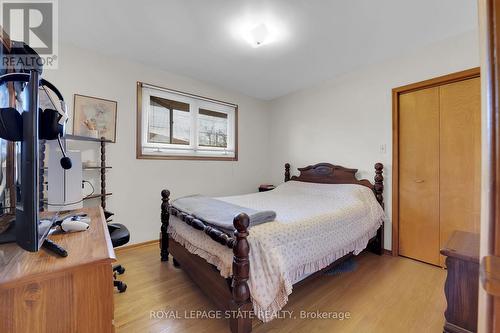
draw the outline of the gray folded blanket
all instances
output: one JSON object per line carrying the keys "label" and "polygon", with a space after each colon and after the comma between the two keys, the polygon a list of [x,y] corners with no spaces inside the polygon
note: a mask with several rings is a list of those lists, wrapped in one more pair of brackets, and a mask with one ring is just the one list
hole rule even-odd
{"label": "gray folded blanket", "polygon": [[200,195],[193,195],[176,199],[170,204],[175,208],[179,210],[195,217],[218,229],[227,233],[233,236],[234,231],[233,220],[235,216],[241,213],[246,213],[249,217],[249,228],[256,225],[272,221],[276,218],[276,213],[273,211],[258,211],[253,209],[240,206],[212,198]]}

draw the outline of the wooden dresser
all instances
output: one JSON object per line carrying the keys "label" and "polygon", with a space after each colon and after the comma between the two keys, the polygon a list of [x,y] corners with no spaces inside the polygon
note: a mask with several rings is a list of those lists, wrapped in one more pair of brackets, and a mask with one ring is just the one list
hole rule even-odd
{"label": "wooden dresser", "polygon": [[26,252],[14,244],[0,244],[0,333],[72,332],[85,333],[98,333],[114,332],[113,319],[114,314],[112,264],[115,260],[115,256],[102,210],[101,208],[82,209],[91,217],[90,229],[84,232],[53,235],[49,237],[68,251],[67,258],[58,257],[42,248],[38,253]]}
{"label": "wooden dresser", "polygon": [[445,312],[446,321],[444,327],[444,333],[465,333],[477,331],[478,304],[479,272],[479,235],[472,233],[460,231],[454,231],[445,247],[441,250],[441,254],[446,256],[447,276],[445,287],[445,292],[447,303],[447,308]]}

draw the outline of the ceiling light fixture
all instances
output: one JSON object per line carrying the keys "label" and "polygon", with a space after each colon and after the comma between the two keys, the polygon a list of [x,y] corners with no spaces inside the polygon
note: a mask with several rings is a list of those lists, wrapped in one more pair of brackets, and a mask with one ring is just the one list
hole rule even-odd
{"label": "ceiling light fixture", "polygon": [[244,36],[247,41],[248,42],[254,47],[258,47],[264,45],[269,38],[270,36],[270,32],[266,25],[263,23],[257,25],[247,32],[248,33]]}
{"label": "ceiling light fixture", "polygon": [[271,14],[265,13],[267,14],[253,15],[248,14],[231,22],[230,29],[232,32],[235,39],[243,40],[255,48],[284,40],[287,35],[286,30],[282,22]]}

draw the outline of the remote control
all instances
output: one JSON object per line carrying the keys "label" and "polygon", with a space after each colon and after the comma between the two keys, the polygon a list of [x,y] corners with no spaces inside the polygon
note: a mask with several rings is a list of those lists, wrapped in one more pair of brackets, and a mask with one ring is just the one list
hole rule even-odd
{"label": "remote control", "polygon": [[46,238],[42,246],[43,247],[48,250],[62,257],[67,257],[68,254],[66,250],[52,241]]}

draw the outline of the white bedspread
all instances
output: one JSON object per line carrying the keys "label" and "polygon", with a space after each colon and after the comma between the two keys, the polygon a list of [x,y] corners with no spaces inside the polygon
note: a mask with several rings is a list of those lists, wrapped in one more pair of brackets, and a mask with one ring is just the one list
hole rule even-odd
{"label": "white bedspread", "polygon": [[[256,226],[250,229],[248,239],[250,246],[250,272],[249,285],[254,309],[259,319],[265,322],[272,320],[287,302],[288,298],[292,291],[292,285],[308,275],[322,269],[337,259],[351,252],[358,254],[366,247],[369,239],[375,236],[377,230],[383,222],[385,215],[370,189],[360,185],[307,183],[294,181],[288,181],[271,191],[238,196],[222,197],[217,199],[258,210],[273,210],[278,214],[275,221]],[[222,276],[227,277],[232,274],[232,250],[212,240],[205,234],[194,229],[175,217],[170,217],[169,234],[190,252],[199,255],[219,269]]]}

